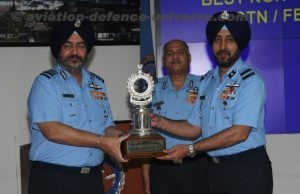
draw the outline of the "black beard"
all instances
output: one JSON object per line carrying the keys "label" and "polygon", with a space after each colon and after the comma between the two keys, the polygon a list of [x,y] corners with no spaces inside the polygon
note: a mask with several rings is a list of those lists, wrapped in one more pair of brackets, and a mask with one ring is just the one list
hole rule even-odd
{"label": "black beard", "polygon": [[229,57],[227,61],[219,61],[217,57],[218,54],[224,52],[231,54],[229,52],[222,50],[218,52],[217,52],[215,56],[214,56],[218,66],[222,68],[227,68],[233,66],[235,62],[239,59],[240,55],[240,52],[238,50],[234,53],[233,54],[231,57]]}

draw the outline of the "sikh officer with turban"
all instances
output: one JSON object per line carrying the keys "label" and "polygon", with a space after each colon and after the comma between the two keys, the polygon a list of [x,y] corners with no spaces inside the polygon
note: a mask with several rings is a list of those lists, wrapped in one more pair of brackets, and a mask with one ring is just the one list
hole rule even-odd
{"label": "sikh officer with turban", "polygon": [[210,162],[207,169],[209,190],[211,194],[272,194],[273,187],[272,168],[265,146],[265,132],[264,121],[266,94],[264,82],[260,74],[241,59],[240,54],[247,46],[251,38],[251,33],[250,26],[244,15],[236,12],[229,12],[225,11],[214,14],[206,27],[206,35],[213,52],[216,62],[218,66],[203,76],[199,89],[199,96],[193,110],[186,121],[175,121],[155,115],[152,118],[152,125],[173,133],[174,134],[184,131],[198,131],[204,138],[190,145],[182,144],[166,150],[167,155],[159,158],[165,160],[177,160],[192,154],[200,152],[207,152],[210,158]]}
{"label": "sikh officer with turban", "polygon": [[120,149],[120,144],[127,136],[118,137],[121,133],[115,127],[104,81],[101,77],[87,70],[86,65],[87,58],[95,42],[95,36],[92,25],[88,20],[63,21],[56,24],[53,29],[50,40],[50,46],[53,57],[57,60],[57,64],[51,69],[43,72],[35,78],[28,99],[28,115],[30,120],[31,138],[31,147],[29,157],[32,162],[29,183],[28,194],[104,194],[104,189],[100,170],[104,157],[104,152],[121,162],[128,162],[122,156]]}

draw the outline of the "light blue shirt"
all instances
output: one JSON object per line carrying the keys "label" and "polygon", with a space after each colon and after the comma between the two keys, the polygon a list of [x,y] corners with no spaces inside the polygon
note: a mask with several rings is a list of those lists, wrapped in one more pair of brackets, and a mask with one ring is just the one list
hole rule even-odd
{"label": "light blue shirt", "polygon": [[202,134],[203,138],[209,137],[234,125],[240,125],[249,126],[252,128],[247,140],[230,147],[216,150],[208,152],[209,155],[214,156],[230,155],[258,147],[265,144],[265,135],[264,120],[266,95],[264,83],[261,76],[240,59],[239,59],[224,76],[222,81],[219,77],[219,69],[217,68],[208,72],[201,82],[199,90],[199,97],[195,106],[195,108],[188,118],[188,122],[202,128]]}
{"label": "light blue shirt", "polygon": [[31,142],[30,159],[34,161],[40,161],[70,166],[95,166],[103,162],[103,152],[98,149],[83,147],[79,147],[60,144],[49,141],[44,137],[37,125],[39,123],[50,121],[56,121],[73,127],[79,130],[88,131],[97,134],[104,135],[106,127],[114,126],[113,119],[109,102],[107,98],[107,93],[103,79],[95,74],[90,72],[85,69],[82,70],[82,86],[80,87],[72,75],[60,65],[56,65],[53,69],[41,73],[34,81],[28,99],[28,112],[30,121],[31,135]]}
{"label": "light blue shirt", "polygon": [[[188,115],[192,110],[195,104],[198,94],[199,87],[200,81],[200,76],[192,75],[193,74],[188,74],[183,87],[178,91],[174,88],[170,79],[168,75],[158,79],[154,92],[152,105],[153,113],[175,120],[186,120]],[[160,134],[166,139],[166,148],[169,148],[179,144],[190,144],[199,138],[192,139],[184,138],[173,135],[162,130],[157,129]]]}

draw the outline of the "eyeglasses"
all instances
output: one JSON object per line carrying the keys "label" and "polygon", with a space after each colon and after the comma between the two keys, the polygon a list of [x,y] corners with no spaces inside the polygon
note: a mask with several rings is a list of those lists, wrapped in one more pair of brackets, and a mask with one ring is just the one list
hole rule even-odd
{"label": "eyeglasses", "polygon": [[67,50],[72,50],[74,49],[82,51],[86,49],[86,47],[85,43],[80,42],[80,43],[73,44],[71,43],[65,43],[62,45],[62,49]]}

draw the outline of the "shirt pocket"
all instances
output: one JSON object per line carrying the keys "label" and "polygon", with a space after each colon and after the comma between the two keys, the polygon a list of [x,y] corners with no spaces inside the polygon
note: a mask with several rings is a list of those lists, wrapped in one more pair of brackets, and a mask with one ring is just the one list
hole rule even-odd
{"label": "shirt pocket", "polygon": [[109,103],[106,101],[101,100],[96,103],[96,107],[97,107],[94,111],[94,113],[92,115],[95,117],[92,119],[96,120],[95,119],[99,121],[101,123],[105,123],[107,119],[112,115],[109,114],[111,114]]}
{"label": "shirt pocket", "polygon": [[80,120],[82,109],[81,103],[77,101],[71,100],[65,100],[63,101],[62,102],[62,106],[63,118],[63,122],[66,124],[74,124],[79,122]]}
{"label": "shirt pocket", "polygon": [[220,106],[222,110],[223,114],[223,118],[226,120],[228,120],[231,124],[232,122],[233,116],[235,108],[237,103],[236,100],[220,100]]}

